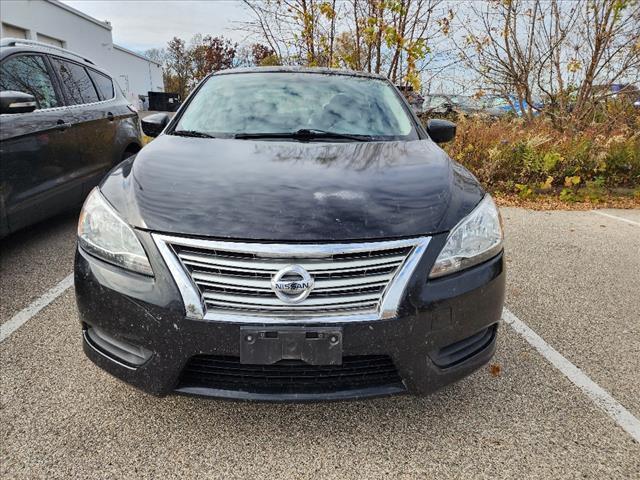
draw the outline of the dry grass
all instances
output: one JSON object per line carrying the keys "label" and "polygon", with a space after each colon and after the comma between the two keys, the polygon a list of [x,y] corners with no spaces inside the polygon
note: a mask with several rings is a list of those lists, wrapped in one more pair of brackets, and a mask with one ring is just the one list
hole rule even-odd
{"label": "dry grass", "polygon": [[606,194],[602,199],[596,202],[588,200],[582,201],[566,201],[560,200],[556,195],[538,195],[534,197],[525,199],[515,194],[494,193],[494,197],[498,205],[502,207],[519,207],[534,210],[588,210],[604,208],[633,209],[640,209],[640,197],[627,196]]}

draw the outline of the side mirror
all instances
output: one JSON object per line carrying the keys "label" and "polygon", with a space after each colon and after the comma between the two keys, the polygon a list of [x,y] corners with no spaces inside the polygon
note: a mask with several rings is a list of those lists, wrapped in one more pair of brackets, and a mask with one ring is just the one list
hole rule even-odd
{"label": "side mirror", "polygon": [[453,140],[456,134],[456,125],[449,121],[441,119],[433,119],[428,121],[427,126],[427,133],[434,142],[439,143],[444,143]]}
{"label": "side mirror", "polygon": [[166,113],[159,113],[151,115],[141,119],[141,124],[144,134],[150,137],[157,137],[164,129],[169,122],[170,118]]}
{"label": "side mirror", "polygon": [[4,114],[25,113],[31,112],[36,109],[37,105],[36,100],[34,96],[23,92],[13,91],[0,91],[0,113]]}

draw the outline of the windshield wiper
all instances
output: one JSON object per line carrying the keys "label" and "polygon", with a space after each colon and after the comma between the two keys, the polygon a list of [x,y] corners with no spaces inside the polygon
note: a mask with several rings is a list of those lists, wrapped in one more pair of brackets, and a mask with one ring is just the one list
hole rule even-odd
{"label": "windshield wiper", "polygon": [[209,138],[215,138],[214,136],[203,132],[192,130],[175,130],[169,133],[172,135],[188,137]]}
{"label": "windshield wiper", "polygon": [[346,134],[316,129],[300,129],[294,132],[254,133],[239,133],[234,136],[235,139],[244,139],[277,138],[289,138],[301,140],[321,139],[322,138],[346,139],[358,141],[372,141],[373,137],[369,135],[351,134]]}

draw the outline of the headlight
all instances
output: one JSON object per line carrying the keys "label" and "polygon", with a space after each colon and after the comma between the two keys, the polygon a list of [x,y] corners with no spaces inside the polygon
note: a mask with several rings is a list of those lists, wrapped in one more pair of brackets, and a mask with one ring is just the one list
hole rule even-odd
{"label": "headlight", "polygon": [[149,263],[146,253],[132,229],[121,219],[113,208],[108,204],[96,186],[87,198],[81,212],[78,227],[78,241],[80,246],[89,253],[109,263],[149,276],[153,276],[153,272]]}
{"label": "headlight", "polygon": [[436,278],[473,266],[493,257],[501,251],[503,243],[503,235],[501,217],[490,195],[487,194],[472,212],[453,228],[448,237],[445,245],[438,257],[430,273],[429,278]]}

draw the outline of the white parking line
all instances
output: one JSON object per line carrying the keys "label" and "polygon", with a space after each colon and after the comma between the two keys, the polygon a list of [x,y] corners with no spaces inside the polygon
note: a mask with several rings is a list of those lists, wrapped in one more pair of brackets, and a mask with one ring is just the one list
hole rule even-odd
{"label": "white parking line", "polygon": [[574,384],[580,388],[596,405],[606,413],[637,442],[640,443],[640,421],[606,391],[592,380],[581,370],[564,357],[529,327],[506,308],[503,309],[502,320],[521,336],[532,346],[548,361]]}
{"label": "white parking line", "polygon": [[614,219],[628,223],[633,225],[640,226],[640,222],[638,222],[621,217],[613,215],[597,210],[591,210],[591,212],[596,214]]}
{"label": "white parking line", "polygon": [[11,319],[0,326],[0,343],[6,339],[19,328],[73,285],[73,274],[70,274],[40,297],[15,315]]}

